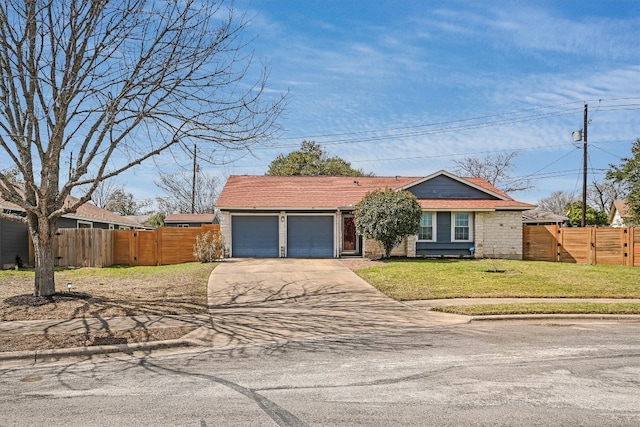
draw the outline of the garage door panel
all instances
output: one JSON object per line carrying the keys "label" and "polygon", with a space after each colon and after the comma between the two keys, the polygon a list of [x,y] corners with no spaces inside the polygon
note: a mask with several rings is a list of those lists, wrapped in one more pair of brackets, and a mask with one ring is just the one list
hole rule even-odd
{"label": "garage door panel", "polygon": [[279,257],[279,251],[278,216],[234,216],[232,219],[232,257]]}
{"label": "garage door panel", "polygon": [[287,257],[314,258],[334,257],[334,239],[333,232],[334,228],[333,224],[334,220],[332,216],[288,216],[287,225]]}

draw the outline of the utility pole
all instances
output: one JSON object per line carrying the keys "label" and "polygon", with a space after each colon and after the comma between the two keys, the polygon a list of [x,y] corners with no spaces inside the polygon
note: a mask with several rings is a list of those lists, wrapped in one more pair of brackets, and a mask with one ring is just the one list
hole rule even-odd
{"label": "utility pole", "polygon": [[582,211],[581,226],[584,227],[586,226],[587,194],[587,164],[588,160],[587,151],[587,137],[588,115],[588,106],[585,102],[584,108],[583,139],[583,183],[582,206]]}
{"label": "utility pole", "polygon": [[197,150],[197,146],[198,145],[194,144],[193,159],[193,167],[192,188],[191,210],[192,215],[193,214],[195,213],[195,198],[196,186],[197,164],[197,155],[196,157]]}

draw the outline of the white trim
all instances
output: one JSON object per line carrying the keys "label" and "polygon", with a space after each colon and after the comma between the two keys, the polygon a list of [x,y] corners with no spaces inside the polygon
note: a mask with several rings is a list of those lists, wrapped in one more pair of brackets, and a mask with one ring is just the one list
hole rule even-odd
{"label": "white trim", "polygon": [[419,239],[420,234],[420,230],[417,234],[416,237],[416,242],[437,242],[437,212],[435,211],[422,211],[422,214],[431,214],[432,222],[432,239],[428,240],[423,239]]}
{"label": "white trim", "polygon": [[[451,212],[451,242],[474,242],[474,217],[473,212],[466,211],[468,212]],[[469,239],[455,239],[455,217],[459,214],[467,214],[469,222],[468,226],[469,232]]]}
{"label": "white trim", "polygon": [[[112,223],[116,225],[121,225],[133,228],[144,228],[145,226],[138,224],[134,224],[126,222],[120,221],[114,218],[98,218],[73,214],[64,214],[61,218],[84,221],[90,222],[97,223],[107,224]],[[115,217],[120,215],[114,214]]]}
{"label": "white trim", "polygon": [[[78,220],[77,221],[77,227],[78,229],[82,228],[93,228],[93,222]],[[86,227],[81,227],[81,225],[86,225],[84,226]],[[87,227],[86,226],[87,224],[89,226]]]}

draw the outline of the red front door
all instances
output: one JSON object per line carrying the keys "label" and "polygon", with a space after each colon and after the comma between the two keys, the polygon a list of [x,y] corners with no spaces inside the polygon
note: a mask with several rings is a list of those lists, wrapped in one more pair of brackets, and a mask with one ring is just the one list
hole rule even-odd
{"label": "red front door", "polygon": [[355,224],[353,217],[343,217],[343,251],[357,251],[357,240]]}

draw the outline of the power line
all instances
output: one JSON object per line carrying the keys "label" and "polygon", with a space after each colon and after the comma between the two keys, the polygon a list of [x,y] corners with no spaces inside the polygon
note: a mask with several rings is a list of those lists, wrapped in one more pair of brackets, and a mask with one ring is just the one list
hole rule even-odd
{"label": "power line", "polygon": [[[330,141],[320,141],[323,146],[339,145],[368,142],[377,142],[381,141],[433,135],[471,130],[475,130],[489,127],[533,121],[550,117],[559,117],[573,114],[577,111],[568,111],[561,113],[555,112],[517,118],[498,120],[490,122],[481,123],[477,123],[418,131],[401,133],[394,133],[386,135],[373,135],[365,137],[355,138],[347,138]],[[299,144],[284,144],[280,145],[274,145],[262,147],[255,147],[256,150],[271,150],[281,148],[286,148],[297,147]],[[314,137],[307,137],[301,139],[320,139],[321,137],[316,136]],[[367,131],[367,133],[383,132],[381,131]],[[466,120],[455,121],[459,123]]]}
{"label": "power line", "polygon": [[[570,110],[563,109],[560,111],[566,111],[562,115],[580,111],[584,102],[597,102],[601,105],[603,101],[607,101],[611,102],[616,101],[640,100],[640,97],[628,97],[624,98],[603,99],[582,101],[573,101],[550,105],[525,109],[508,111],[489,115],[478,116],[453,120],[404,126],[396,126],[360,131],[343,132],[326,134],[295,136],[279,138],[282,140],[294,140],[314,139],[336,137],[375,133],[380,133],[396,131],[401,131],[420,128],[455,124],[473,121],[478,121],[511,115],[517,115],[535,111],[545,110],[573,105],[578,105]],[[634,106],[640,109],[640,104],[622,104],[625,106]],[[554,111],[538,115],[543,116],[553,115]],[[614,108],[618,105],[608,106],[604,105],[600,108]],[[512,123],[520,122],[516,120]],[[632,110],[637,108],[628,108]],[[534,116],[525,116],[528,117],[536,117]]]}
{"label": "power line", "polygon": [[[324,146],[375,142],[456,132],[533,121],[553,117],[559,117],[574,114],[582,109],[577,107],[567,108],[567,106],[576,105],[580,102],[576,101],[514,111],[454,120],[407,126],[401,126],[361,131],[335,133],[303,137],[287,137],[280,140],[326,138],[340,136],[354,136],[320,143]],[[488,154],[504,152],[544,149],[566,146],[564,143],[555,145],[542,145],[516,149],[487,150],[476,152],[428,155],[416,156],[417,155],[382,158],[354,160],[349,163],[373,163],[422,159],[429,159]],[[619,98],[607,100],[598,100],[598,111],[609,109],[621,108],[640,107],[640,104],[629,103],[612,105],[603,105],[602,101],[611,102],[626,100],[635,100],[640,98]],[[231,168],[236,168],[227,161],[215,162],[208,156],[200,155],[201,151],[196,154],[197,159],[213,166],[225,166]],[[282,148],[298,147],[298,144],[269,144],[271,145],[252,147],[253,150],[271,150]],[[269,166],[265,164],[257,165],[243,165],[242,168],[263,168]],[[573,150],[564,156],[541,169],[541,171],[571,154]],[[608,144],[628,141],[597,141],[598,144]],[[183,148],[186,153],[192,154],[190,149],[183,143]],[[478,123],[478,120],[496,119]],[[374,135],[377,133],[391,133],[387,135]],[[247,153],[243,153],[242,157],[246,157]],[[527,176],[535,176],[537,172]],[[175,163],[180,163],[174,158]]]}

